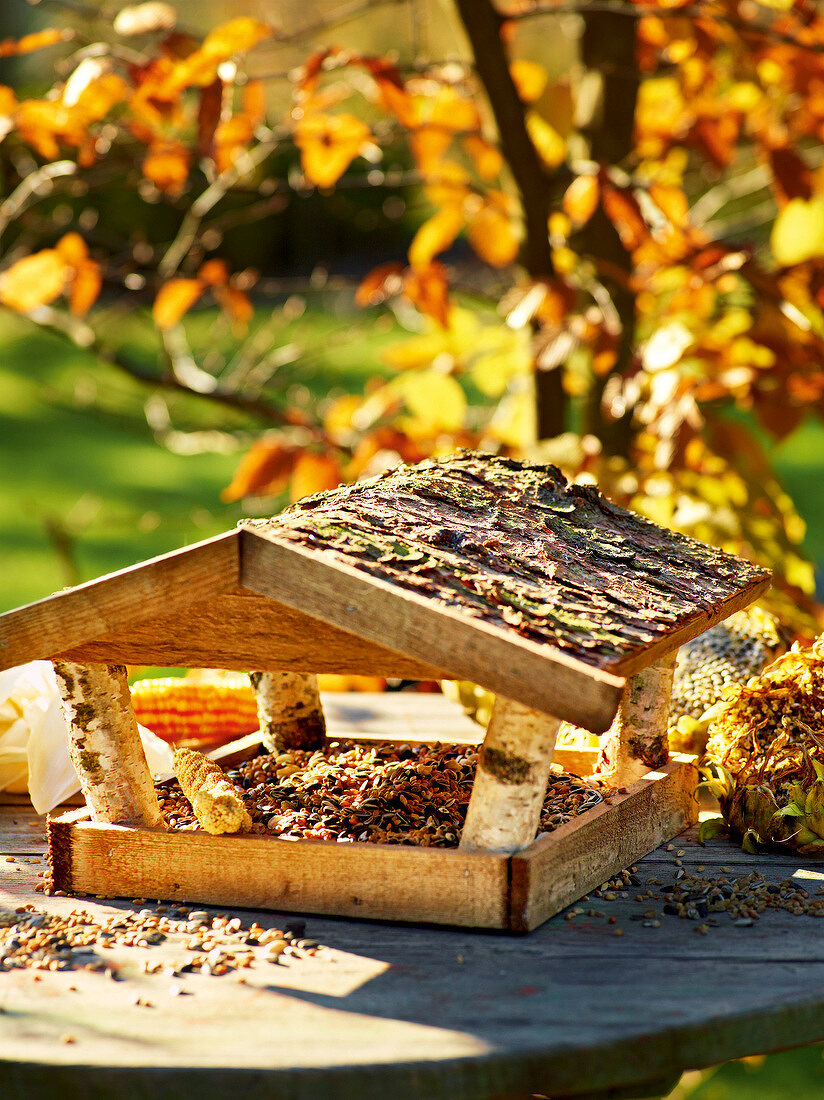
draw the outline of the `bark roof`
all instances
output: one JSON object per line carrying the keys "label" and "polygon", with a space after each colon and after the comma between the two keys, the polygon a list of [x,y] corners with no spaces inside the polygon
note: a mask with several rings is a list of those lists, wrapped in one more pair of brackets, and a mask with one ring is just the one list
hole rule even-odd
{"label": "bark roof", "polygon": [[509,459],[462,451],[449,457],[394,469],[373,480],[304,499],[283,514],[268,520],[247,520],[241,525],[288,545],[296,543],[352,565],[362,571],[540,643],[552,645],[589,664],[604,669],[661,640],[698,614],[710,612],[717,604],[768,576],[768,572],[732,555],[670,531],[610,503],[595,487],[570,484],[556,467],[528,465]]}

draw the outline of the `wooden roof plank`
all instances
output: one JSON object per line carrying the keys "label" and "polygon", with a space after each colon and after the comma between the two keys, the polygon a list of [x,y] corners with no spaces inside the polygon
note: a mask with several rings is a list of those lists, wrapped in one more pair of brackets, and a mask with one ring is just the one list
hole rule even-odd
{"label": "wooden roof plank", "polygon": [[601,733],[608,727],[616,711],[625,680],[589,666],[547,646],[543,646],[412,592],[360,571],[321,552],[308,550],[297,544],[282,544],[268,531],[242,531],[240,582],[246,587],[347,631],[424,662],[434,659],[448,667],[456,678],[469,679],[512,699]]}
{"label": "wooden roof plank", "polygon": [[215,596],[176,612],[130,624],[128,631],[82,642],[59,654],[63,658],[80,662],[109,661],[126,664],[180,667],[214,667],[239,670],[327,672],[383,676],[422,680],[449,678],[450,673],[429,663],[408,658],[257,593],[240,590]]}
{"label": "wooden roof plank", "polygon": [[0,669],[14,667],[32,660],[48,658],[94,639],[129,631],[140,620],[162,613],[166,614],[237,586],[239,532],[233,531],[141,563],[58,593],[0,616]]}

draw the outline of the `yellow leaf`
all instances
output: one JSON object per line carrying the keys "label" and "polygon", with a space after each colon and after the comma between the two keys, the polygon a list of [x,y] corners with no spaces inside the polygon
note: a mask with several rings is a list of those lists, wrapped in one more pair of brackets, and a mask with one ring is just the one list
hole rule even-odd
{"label": "yellow leaf", "polygon": [[303,452],[296,462],[290,481],[290,499],[294,502],[308,496],[330,489],[334,489],[341,483],[342,473],[337,459],[328,455],[322,455],[311,452]]}
{"label": "yellow leaf", "polygon": [[517,258],[519,244],[512,221],[496,204],[486,203],[470,220],[467,227],[467,237],[476,254],[487,263],[495,267],[506,267]]}
{"label": "yellow leaf", "polygon": [[62,293],[71,269],[56,249],[46,249],[19,260],[5,272],[0,280],[0,302],[19,313],[28,313],[40,306],[50,303]]}
{"label": "yellow leaf", "polygon": [[88,250],[85,241],[77,232],[68,232],[56,244],[55,249],[66,264],[70,265],[76,268],[82,265],[88,256]]}
{"label": "yellow leaf", "polygon": [[558,167],[564,160],[566,156],[566,143],[559,133],[539,115],[531,111],[527,114],[526,121],[528,133],[539,155],[546,165],[551,168]]}
{"label": "yellow leaf", "polygon": [[525,386],[522,391],[505,395],[499,403],[493,417],[488,426],[489,433],[507,446],[521,448],[534,441],[536,429],[534,402],[530,386]]}
{"label": "yellow leaf", "polygon": [[498,177],[503,167],[503,158],[498,148],[480,136],[474,135],[469,135],[462,139],[464,148],[474,164],[475,170],[480,178],[487,182],[494,180]]}
{"label": "yellow leaf", "polygon": [[152,312],[153,319],[158,327],[162,329],[170,329],[179,322],[183,316],[199,298],[205,289],[205,284],[199,279],[176,278],[171,280],[161,288],[155,300]]}
{"label": "yellow leaf", "polygon": [[579,225],[585,224],[594,214],[598,206],[600,189],[597,176],[591,175],[580,175],[570,185],[563,198],[563,209],[572,221]]}
{"label": "yellow leaf", "polygon": [[329,407],[324,416],[323,421],[324,430],[333,442],[343,445],[348,444],[356,434],[355,418],[363,403],[363,398],[352,394],[340,397]]}
{"label": "yellow leaf", "polygon": [[824,198],[813,198],[809,201],[799,198],[789,201],[777,215],[772,231],[770,241],[773,255],[777,263],[782,266],[790,266],[824,254]]}
{"label": "yellow leaf", "polygon": [[510,72],[519,97],[524,103],[532,103],[540,97],[548,83],[548,72],[541,64],[525,59],[517,59],[510,64]]}
{"label": "yellow leaf", "polygon": [[411,242],[408,255],[411,266],[418,269],[428,268],[434,257],[451,245],[463,226],[464,219],[461,207],[455,204],[441,209],[419,228]]}
{"label": "yellow leaf", "polygon": [[389,366],[399,370],[416,370],[429,366],[438,355],[448,352],[448,335],[442,331],[419,335],[381,349],[380,354],[381,360]]}
{"label": "yellow leaf", "polygon": [[466,169],[456,162],[449,160],[441,160],[438,164],[436,172],[428,178],[424,190],[427,200],[435,207],[444,207],[461,204],[470,193],[470,176]]}
{"label": "yellow leaf", "polygon": [[0,58],[25,54],[48,47],[72,37],[72,31],[53,28],[49,28],[25,35],[18,40],[10,39],[0,41]]}
{"label": "yellow leaf", "polygon": [[459,383],[451,376],[432,370],[401,376],[395,383],[400,390],[408,410],[424,429],[430,431],[456,431],[463,426],[467,403],[465,394]]}
{"label": "yellow leaf", "polygon": [[362,147],[372,136],[368,126],[354,115],[347,113],[341,113],[336,115],[312,114],[304,117],[294,124],[295,142],[301,152],[301,164],[306,177],[315,185],[323,188],[333,186],[359,153]]}
{"label": "yellow leaf", "polygon": [[234,55],[247,52],[261,41],[272,36],[274,32],[274,28],[250,17],[240,16],[212,30],[205,39],[200,51],[207,56],[227,60]]}

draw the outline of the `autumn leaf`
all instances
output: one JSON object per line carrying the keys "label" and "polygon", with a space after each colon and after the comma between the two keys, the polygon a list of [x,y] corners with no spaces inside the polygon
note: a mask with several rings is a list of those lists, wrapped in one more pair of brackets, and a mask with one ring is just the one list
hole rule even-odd
{"label": "autumn leaf", "polygon": [[452,204],[440,210],[418,229],[410,245],[408,253],[410,265],[416,269],[428,268],[435,256],[449,247],[454,241],[464,224],[463,210],[456,204]]}
{"label": "autumn leaf", "polygon": [[72,31],[63,29],[49,28],[26,35],[17,40],[7,39],[0,41],[0,58],[26,54],[45,48],[70,39],[74,36]]}
{"label": "autumn leaf", "polygon": [[637,248],[649,238],[649,232],[642,216],[636,199],[628,190],[620,189],[609,183],[603,182],[601,188],[601,200],[605,212],[615,227],[625,248],[631,251]]}
{"label": "autumn leaf", "polygon": [[337,114],[310,114],[297,121],[294,126],[295,142],[301,152],[301,164],[305,175],[310,182],[321,188],[332,187],[359,153],[364,144],[372,137],[368,126],[354,115],[345,112]]}
{"label": "autumn leaf", "polygon": [[543,65],[526,59],[516,59],[510,65],[510,72],[519,98],[525,103],[531,104],[540,97],[548,83],[548,73]]}
{"label": "autumn leaf", "polygon": [[468,135],[462,139],[463,146],[469,156],[480,179],[487,182],[497,179],[503,168],[503,158],[499,149],[483,137],[476,135]]}
{"label": "autumn leaf", "polygon": [[239,54],[246,53],[260,42],[274,35],[274,28],[251,17],[239,16],[213,29],[205,38],[200,52],[206,56],[223,61]]}
{"label": "autumn leaf", "polygon": [[215,287],[227,284],[229,279],[229,270],[225,260],[218,258],[213,258],[203,263],[197,273],[198,280],[206,286]]}
{"label": "autumn leaf", "polygon": [[71,283],[69,299],[70,311],[75,317],[84,317],[99,296],[102,286],[102,275],[100,265],[93,260],[87,259],[77,265]]}
{"label": "autumn leaf", "polygon": [[88,256],[88,249],[82,237],[77,232],[69,232],[62,237],[55,246],[55,250],[64,262],[68,265],[79,267],[85,262]]}
{"label": "autumn leaf", "polygon": [[175,278],[163,285],[158,293],[153,306],[152,315],[154,322],[160,329],[164,330],[174,327],[204,292],[206,284],[199,279]]}
{"label": "autumn leaf", "polygon": [[197,155],[201,157],[211,156],[213,150],[215,133],[221,120],[224,96],[224,84],[220,78],[215,78],[212,82],[204,86],[200,92],[197,119],[197,140],[196,145]]}
{"label": "autumn leaf", "polygon": [[64,291],[70,267],[56,249],[45,249],[19,260],[4,272],[0,278],[0,302],[17,312],[25,314],[56,299]]}
{"label": "autumn leaf", "polygon": [[565,193],[563,199],[563,210],[576,225],[583,225],[592,217],[598,206],[600,189],[597,176],[591,175],[580,175],[572,182]]}
{"label": "autumn leaf", "polygon": [[355,295],[355,303],[361,307],[374,306],[401,292],[403,288],[403,265],[398,262],[390,262],[376,267],[366,275],[359,285]]}
{"label": "autumn leaf", "polygon": [[428,370],[400,376],[395,382],[408,410],[415,418],[421,429],[427,432],[438,431],[456,431],[462,427],[467,405],[466,397],[462,388],[454,377],[434,370]]}
{"label": "autumn leaf", "polygon": [[303,451],[298,457],[293,469],[289,485],[290,500],[294,502],[314,494],[335,488],[341,483],[342,473],[338,460],[334,456],[327,454],[319,454],[309,451]]}
{"label": "autumn leaf", "polygon": [[773,188],[780,203],[784,204],[793,199],[809,201],[812,197],[812,175],[803,159],[793,150],[786,146],[769,149],[769,161],[773,179]]}
{"label": "autumn leaf", "polygon": [[566,142],[554,127],[534,111],[529,111],[526,117],[526,125],[529,136],[539,155],[546,166],[550,168],[556,168],[566,159]]}
{"label": "autumn leaf", "polygon": [[191,155],[186,147],[180,142],[158,142],[150,147],[143,161],[142,167],[143,175],[155,185],[159,191],[175,197],[181,194],[188,179]]}
{"label": "autumn leaf", "polygon": [[780,210],[774,223],[770,239],[771,248],[776,262],[783,267],[804,262],[818,256],[824,256],[824,198],[814,198],[809,201],[796,197]]}
{"label": "autumn leaf", "polygon": [[475,213],[469,219],[466,234],[470,244],[478,256],[493,267],[501,268],[513,263],[518,254],[519,242],[512,221],[499,202],[488,201]]}
{"label": "autumn leaf", "polygon": [[221,499],[230,503],[248,496],[270,496],[282,491],[286,486],[299,454],[299,449],[278,439],[264,438],[255,442],[241,460],[229,485],[221,493]]}
{"label": "autumn leaf", "polygon": [[254,315],[254,308],[251,301],[245,292],[230,283],[226,285],[214,287],[214,296],[219,305],[232,324],[235,334],[239,336],[243,333]]}
{"label": "autumn leaf", "polygon": [[436,261],[423,268],[409,270],[403,281],[403,291],[405,295],[421,313],[431,318],[444,329],[448,326],[449,312],[449,303],[448,286],[445,267]]}

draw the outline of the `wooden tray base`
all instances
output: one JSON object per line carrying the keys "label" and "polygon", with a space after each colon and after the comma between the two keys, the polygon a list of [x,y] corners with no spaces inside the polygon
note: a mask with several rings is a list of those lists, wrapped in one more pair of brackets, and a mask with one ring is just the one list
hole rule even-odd
{"label": "wooden tray base", "polygon": [[[666,768],[650,773],[628,788],[512,855],[372,843],[341,843],[243,835],[212,836],[205,833],[135,828],[92,822],[86,809],[65,813],[47,823],[52,887],[70,894],[152,899],[236,907],[528,932],[697,820],[696,771],[692,757],[674,754]],[[254,734],[221,753],[226,764],[254,754],[259,741]],[[558,749],[555,762],[566,770],[580,769],[588,754]]]}

